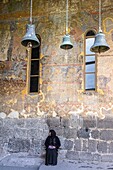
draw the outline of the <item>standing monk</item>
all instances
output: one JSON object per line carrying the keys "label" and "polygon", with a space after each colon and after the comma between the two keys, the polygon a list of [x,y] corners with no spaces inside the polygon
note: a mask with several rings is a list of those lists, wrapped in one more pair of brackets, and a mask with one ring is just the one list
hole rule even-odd
{"label": "standing monk", "polygon": [[45,165],[57,165],[58,150],[61,145],[60,141],[58,137],[57,135],[56,137],[56,132],[54,130],[50,130],[49,133],[49,135],[46,139],[45,144],[46,148],[46,152]]}

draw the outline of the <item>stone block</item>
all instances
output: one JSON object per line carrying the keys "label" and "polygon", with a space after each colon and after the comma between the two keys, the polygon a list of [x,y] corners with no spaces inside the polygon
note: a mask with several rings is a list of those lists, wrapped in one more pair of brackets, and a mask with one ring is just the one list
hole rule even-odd
{"label": "stone block", "polygon": [[61,146],[60,148],[64,150],[65,150],[64,143],[65,145],[65,141],[66,139],[62,136],[58,137],[60,138]]}
{"label": "stone block", "polygon": [[79,139],[75,140],[74,144],[75,142],[74,149],[76,151],[81,151],[81,141],[82,140]]}
{"label": "stone block", "polygon": [[22,129],[18,128],[15,128],[14,131],[14,137],[17,138],[27,138],[27,129],[20,128]]}
{"label": "stone block", "polygon": [[83,122],[83,127],[86,128],[96,128],[96,123],[97,125],[96,120],[97,119],[84,119]]}
{"label": "stone block", "polygon": [[112,141],[109,145],[109,153],[113,153],[113,143]]}
{"label": "stone block", "polygon": [[104,162],[113,162],[113,154],[105,154],[101,156],[101,161]]}
{"label": "stone block", "polygon": [[30,140],[30,138],[33,139],[31,138],[35,139],[38,139],[42,137],[42,133],[40,136],[40,130],[36,129],[31,129],[33,128],[27,130],[27,136]]}
{"label": "stone block", "polygon": [[7,127],[3,127],[1,128],[0,129],[0,138],[2,138],[4,142],[8,141],[10,137],[11,139],[14,135],[14,130],[12,126],[12,130],[10,127],[10,129]]}
{"label": "stone block", "polygon": [[97,145],[97,151],[100,153],[107,153],[107,143],[102,141],[99,141]]}
{"label": "stone block", "polygon": [[97,142],[94,140],[88,140],[88,152],[96,152],[97,148]]}
{"label": "stone block", "polygon": [[50,128],[53,129],[56,131],[57,136],[63,136],[64,132],[64,127],[60,126],[56,127],[55,128],[54,126]]}
{"label": "stone block", "polygon": [[15,128],[24,128],[25,126],[25,119],[15,119],[14,123],[15,121]]}
{"label": "stone block", "polygon": [[85,161],[86,160],[93,161],[93,155],[91,153],[85,152],[80,152],[79,158],[81,159],[79,160],[84,160]]}
{"label": "stone block", "polygon": [[65,117],[63,118],[61,118],[61,127],[62,125],[65,129],[66,128],[70,126],[70,119],[69,119]]}
{"label": "stone block", "polygon": [[[44,153],[45,155],[45,140],[39,140],[40,142],[40,147],[38,147],[42,149],[40,150],[42,154]],[[60,149],[61,151],[61,146]]]}
{"label": "stone block", "polygon": [[18,152],[28,152],[30,149],[30,141],[26,139],[21,139],[17,138],[19,139],[11,138],[13,139],[9,139],[8,146],[8,151],[13,153]]}
{"label": "stone block", "polygon": [[45,123],[47,122],[41,122],[43,125],[44,132],[47,132],[45,131],[49,132],[49,129],[47,124]]}
{"label": "stone block", "polygon": [[88,140],[82,140],[82,151],[88,151]]}
{"label": "stone block", "polygon": [[108,117],[106,118],[102,120],[103,119],[98,119],[97,124],[97,128],[106,129],[106,128],[109,129],[113,129],[113,118]]}
{"label": "stone block", "polygon": [[39,129],[38,131],[38,135],[37,135],[36,139],[46,139],[43,137],[48,134],[47,132],[44,136],[44,133],[43,129]]}
{"label": "stone block", "polygon": [[3,125],[3,119],[0,118],[0,127],[4,126]]}
{"label": "stone block", "polygon": [[52,127],[56,127],[60,126],[61,122],[60,117],[54,117],[56,118],[52,117],[54,118],[49,118],[47,119],[47,123],[50,128]]}
{"label": "stone block", "polygon": [[77,133],[77,137],[80,138],[89,138],[90,137],[89,133],[90,135],[90,130],[88,129],[84,129],[82,128],[78,130]]}
{"label": "stone block", "polygon": [[77,135],[77,129],[75,128],[71,128],[67,127],[69,128],[64,128],[64,135],[62,135],[66,138],[72,138],[76,139]]}
{"label": "stone block", "polygon": [[113,130],[101,130],[100,133],[100,139],[103,140],[110,141],[108,140],[113,140]]}
{"label": "stone block", "polygon": [[25,128],[29,129],[29,128],[33,127],[32,128],[36,129],[43,128],[43,124],[45,124],[43,121],[43,119],[33,118],[28,118],[27,120],[26,118],[25,124]]}
{"label": "stone block", "polygon": [[15,125],[15,119],[5,118],[7,119],[3,119],[3,126],[8,128],[9,129],[13,127],[14,129]]}
{"label": "stone block", "polygon": [[101,161],[101,154],[93,153],[93,161]]}
{"label": "stone block", "polygon": [[59,149],[58,152],[58,158],[59,160],[64,159],[66,158],[67,150],[65,150]]}
{"label": "stone block", "polygon": [[70,125],[71,127],[76,128],[79,126],[79,119],[78,115],[71,115],[70,118],[70,123],[71,121]]}
{"label": "stone block", "polygon": [[42,148],[41,140],[33,139],[30,146],[30,150],[29,151],[30,155],[41,155],[42,151],[42,150],[41,146]]}
{"label": "stone block", "polygon": [[43,140],[45,140],[47,138],[49,131],[48,127],[47,129],[39,129],[38,134],[40,133],[41,136],[39,137]]}
{"label": "stone block", "polygon": [[70,160],[79,160],[79,153],[74,151],[67,151],[66,158]]}
{"label": "stone block", "polygon": [[69,140],[65,140],[64,144],[64,148],[68,150],[71,150],[73,147],[73,141]]}
{"label": "stone block", "polygon": [[100,138],[100,134],[99,130],[92,130],[91,133],[91,137],[95,139],[99,139]]}

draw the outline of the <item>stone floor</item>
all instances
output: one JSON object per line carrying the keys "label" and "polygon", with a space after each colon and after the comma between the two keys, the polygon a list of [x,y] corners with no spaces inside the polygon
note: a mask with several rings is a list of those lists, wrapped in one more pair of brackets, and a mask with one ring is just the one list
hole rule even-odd
{"label": "stone floor", "polygon": [[104,163],[100,162],[89,162],[73,161],[68,161],[64,160],[64,161],[58,163],[58,165],[53,167],[54,166],[46,166],[42,164],[39,169],[40,170],[113,170],[113,163],[103,162]]}
{"label": "stone floor", "polygon": [[45,166],[44,163],[44,159],[39,158],[21,154],[13,154],[11,155],[4,155],[0,156],[0,170],[113,170],[113,162],[92,162],[84,161],[86,162],[81,161],[63,160],[58,160],[58,164],[55,166]]}
{"label": "stone floor", "polygon": [[27,154],[23,153],[14,153],[16,154],[6,155],[0,155],[0,170],[38,170],[42,163],[43,163],[43,159],[42,159],[38,157],[32,156],[28,156]]}
{"label": "stone floor", "polygon": [[40,168],[34,167],[22,167],[8,166],[0,166],[0,170],[38,170]]}

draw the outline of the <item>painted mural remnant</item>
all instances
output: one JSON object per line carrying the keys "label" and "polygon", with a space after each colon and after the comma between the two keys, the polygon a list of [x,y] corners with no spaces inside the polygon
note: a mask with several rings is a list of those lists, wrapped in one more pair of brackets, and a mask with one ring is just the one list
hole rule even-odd
{"label": "painted mural remnant", "polygon": [[8,56],[8,48],[6,47],[9,47],[11,36],[10,30],[8,28],[4,28],[4,30],[0,30],[0,39],[3,41],[0,41],[0,61],[6,61]]}
{"label": "painted mural remnant", "polygon": [[[36,94],[29,94],[27,90],[27,79],[29,75],[27,71],[29,69],[28,62],[30,57],[26,49],[22,47],[20,43],[21,39],[24,34],[25,25],[29,17],[29,13],[24,9],[29,7],[29,3],[28,0],[15,0],[14,2],[7,0],[2,0],[0,7],[1,11],[0,20],[0,37],[2,40],[0,44],[0,122],[1,140],[0,151],[10,154],[16,152],[25,152],[29,155],[42,156],[44,153],[44,141],[50,128],[54,128],[60,138],[62,145],[62,149],[60,150],[62,158],[85,160],[98,161],[111,159],[113,156],[113,119],[112,121],[113,115],[113,71],[112,67],[113,63],[112,54],[112,42],[111,35],[113,31],[113,27],[112,12],[106,10],[111,8],[112,11],[113,1],[103,0],[104,8],[103,15],[105,19],[103,22],[104,30],[110,43],[111,51],[103,55],[97,56],[97,91],[84,91],[84,41],[84,36],[86,31],[92,29],[98,30],[98,2],[93,0],[88,2],[84,0],[80,1],[71,0],[69,3],[70,7],[70,32],[74,46],[72,50],[68,52],[61,51],[59,47],[65,26],[64,24],[65,12],[65,5],[64,1],[57,1],[53,0],[49,1],[45,0],[35,0],[33,5],[34,21],[36,25],[36,30],[41,36],[41,47],[40,54],[41,58],[40,63],[40,91]],[[111,18],[108,18],[108,12]],[[39,8],[37,9],[37,3]]]}
{"label": "painted mural remnant", "polygon": [[113,18],[107,17],[109,18],[107,18],[103,21],[104,29],[105,33],[109,33],[108,34],[112,32],[113,30]]}

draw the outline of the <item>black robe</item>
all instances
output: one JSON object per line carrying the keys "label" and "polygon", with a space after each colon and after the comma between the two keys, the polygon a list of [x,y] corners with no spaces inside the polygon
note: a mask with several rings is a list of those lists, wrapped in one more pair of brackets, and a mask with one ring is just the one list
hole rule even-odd
{"label": "black robe", "polygon": [[[57,163],[58,150],[61,145],[60,142],[59,138],[57,136],[51,137],[53,136],[48,136],[45,142],[46,150],[46,151],[45,165],[56,165]],[[53,147],[53,148],[50,147],[54,146]]]}

